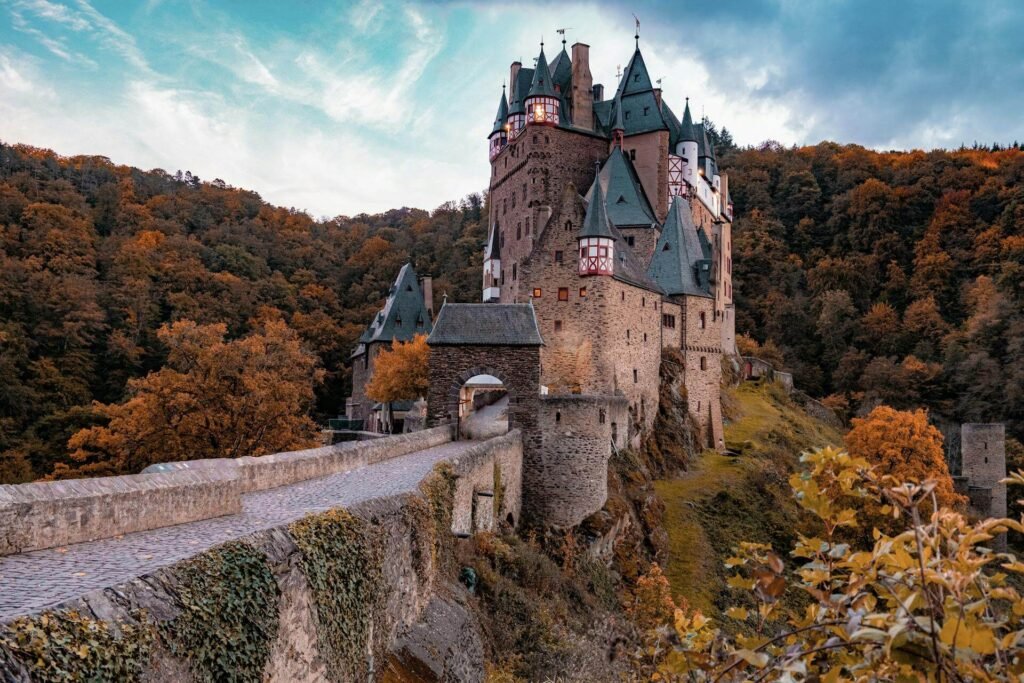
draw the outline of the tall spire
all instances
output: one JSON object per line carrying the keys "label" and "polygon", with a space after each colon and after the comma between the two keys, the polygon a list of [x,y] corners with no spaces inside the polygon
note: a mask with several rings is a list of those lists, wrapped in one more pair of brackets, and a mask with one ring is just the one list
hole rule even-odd
{"label": "tall spire", "polygon": [[636,49],[639,50],[639,32],[640,22],[637,16],[633,14],[635,21],[635,35]]}
{"label": "tall spire", "polygon": [[506,86],[503,82],[502,93],[491,134],[492,135],[499,133],[504,129],[508,115],[508,102],[506,96]]}
{"label": "tall spire", "polygon": [[541,50],[536,65],[528,97],[557,97],[551,82],[551,76],[548,64],[543,47],[543,42],[541,42]]}
{"label": "tall spire", "polygon": [[600,163],[595,163],[595,179],[592,193],[584,221],[578,236],[579,238],[596,237],[612,239],[616,239],[610,227],[610,222],[608,217],[604,191],[601,185],[600,176]]}
{"label": "tall spire", "polygon": [[681,127],[681,140],[685,142],[697,142],[697,139],[691,113],[689,106],[689,99],[687,96]]}

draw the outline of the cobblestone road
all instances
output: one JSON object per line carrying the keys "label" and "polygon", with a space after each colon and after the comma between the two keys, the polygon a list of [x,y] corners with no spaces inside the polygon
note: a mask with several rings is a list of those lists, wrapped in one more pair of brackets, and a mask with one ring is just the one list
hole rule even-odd
{"label": "cobblestone road", "polygon": [[450,443],[348,472],[268,490],[243,495],[243,513],[131,534],[124,536],[0,558],[0,620],[28,613],[72,599],[92,590],[109,587],[182,560],[220,543],[260,530],[285,524],[310,513],[412,491],[437,463],[454,457],[474,443],[465,441]]}

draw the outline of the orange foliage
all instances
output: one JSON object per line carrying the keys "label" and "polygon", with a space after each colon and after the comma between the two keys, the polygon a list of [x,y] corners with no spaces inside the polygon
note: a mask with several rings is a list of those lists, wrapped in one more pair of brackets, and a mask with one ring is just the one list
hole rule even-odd
{"label": "orange foliage", "polygon": [[416,335],[410,342],[393,341],[391,349],[381,351],[375,360],[373,377],[366,387],[366,393],[371,399],[381,402],[412,400],[425,396],[429,385],[428,368],[429,350],[425,335]]}
{"label": "orange foliage", "polygon": [[863,458],[873,465],[879,475],[891,475],[902,481],[922,482],[929,479],[936,481],[935,494],[939,507],[954,507],[965,503],[966,499],[954,491],[953,484],[943,452],[943,438],[941,433],[929,423],[927,413],[921,409],[911,412],[895,410],[887,406],[877,406],[866,418],[856,418],[852,420],[853,427],[846,436],[845,441],[850,455]]}
{"label": "orange foliage", "polygon": [[239,340],[225,341],[225,324],[198,325],[188,320],[160,327],[159,338],[170,350],[165,368],[129,382],[127,402],[94,407],[109,420],[107,425],[82,429],[73,435],[68,444],[77,467],[58,464],[53,473],[57,477],[136,472],[152,463],[181,460],[259,455],[315,445],[317,428],[306,413],[313,400],[313,386],[322,376],[315,357],[302,349],[297,334],[278,318],[259,321],[259,331]]}
{"label": "orange foliage", "polygon": [[635,590],[633,603],[627,610],[630,616],[639,628],[646,631],[672,622],[677,609],[686,609],[685,601],[681,604],[677,604],[672,597],[669,583],[658,564],[653,563],[647,573],[638,577]]}

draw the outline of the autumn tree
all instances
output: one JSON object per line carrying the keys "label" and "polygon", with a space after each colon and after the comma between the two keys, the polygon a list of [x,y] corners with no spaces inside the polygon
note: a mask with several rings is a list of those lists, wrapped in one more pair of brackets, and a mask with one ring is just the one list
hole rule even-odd
{"label": "autumn tree", "polygon": [[429,351],[426,341],[426,335],[417,335],[411,340],[405,343],[394,339],[390,350],[382,350],[375,359],[372,380],[366,385],[366,393],[371,399],[381,402],[389,402],[405,400],[414,400],[425,396],[429,387],[428,367]]}
{"label": "autumn tree", "polygon": [[230,458],[259,455],[315,445],[317,428],[308,415],[315,383],[323,376],[315,357],[302,348],[297,334],[280,319],[270,318],[257,322],[257,330],[244,338],[225,341],[225,324],[200,325],[188,320],[160,327],[159,338],[169,349],[166,366],[128,384],[129,398],[123,403],[95,406],[108,423],[78,431],[69,441],[74,466],[59,465],[54,474],[58,477],[133,472],[153,463],[204,458]]}
{"label": "autumn tree", "polygon": [[920,409],[912,412],[900,411],[884,405],[876,407],[866,418],[852,419],[852,428],[845,437],[846,446],[851,456],[863,459],[876,469],[878,475],[890,475],[906,482],[921,482],[932,479],[935,483],[934,493],[939,507],[956,507],[965,503],[965,498],[955,492],[942,447],[943,439],[941,432],[929,423],[927,413]]}

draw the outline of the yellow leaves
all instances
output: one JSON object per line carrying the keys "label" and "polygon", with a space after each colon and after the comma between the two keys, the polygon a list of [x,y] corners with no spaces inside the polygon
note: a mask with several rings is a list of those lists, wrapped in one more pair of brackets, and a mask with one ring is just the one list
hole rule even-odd
{"label": "yellow leaves", "polygon": [[757,652],[747,649],[740,649],[735,652],[735,656],[745,661],[749,664],[758,668],[764,668],[768,663],[770,659],[769,655],[763,652]]}
{"label": "yellow leaves", "polygon": [[972,619],[962,619],[957,616],[953,616],[946,620],[939,634],[940,641],[944,644],[959,650],[968,649],[982,655],[990,655],[996,653],[997,641],[990,625],[979,623]]}
{"label": "yellow leaves", "polygon": [[755,581],[752,579],[748,579],[739,575],[733,575],[726,580],[727,585],[733,588],[748,590],[752,590],[755,586]]}
{"label": "yellow leaves", "polygon": [[737,620],[744,621],[748,619],[749,615],[749,611],[745,608],[733,606],[726,611],[726,616]]}

